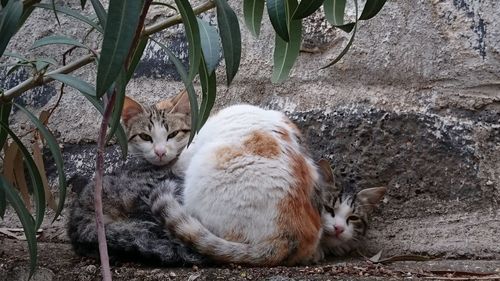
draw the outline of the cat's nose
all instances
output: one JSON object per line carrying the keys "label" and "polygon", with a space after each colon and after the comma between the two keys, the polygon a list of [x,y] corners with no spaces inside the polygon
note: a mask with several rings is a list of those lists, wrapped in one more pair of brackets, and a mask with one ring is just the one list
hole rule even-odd
{"label": "cat's nose", "polygon": [[166,149],[164,148],[154,148],[154,151],[157,156],[161,158],[162,157],[166,154]]}
{"label": "cat's nose", "polygon": [[335,225],[334,228],[335,228],[335,232],[336,236],[337,236],[344,232],[344,227],[337,225]]}

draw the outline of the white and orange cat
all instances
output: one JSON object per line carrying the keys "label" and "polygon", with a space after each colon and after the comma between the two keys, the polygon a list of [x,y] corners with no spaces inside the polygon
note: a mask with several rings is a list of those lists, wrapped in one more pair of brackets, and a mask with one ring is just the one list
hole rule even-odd
{"label": "white and orange cat", "polygon": [[[367,214],[383,197],[386,188],[366,189],[352,196],[332,197],[326,189],[333,188],[333,177],[328,163],[317,165],[309,155],[303,143],[300,130],[281,112],[264,109],[249,105],[235,105],[221,110],[209,119],[189,147],[182,151],[173,167],[174,173],[184,178],[183,205],[179,204],[173,193],[166,190],[157,190],[152,197],[152,211],[176,237],[215,261],[261,266],[305,264],[317,261],[327,253],[343,253],[357,245],[355,236],[365,232]],[[136,103],[126,103],[124,111],[130,119],[137,110]],[[162,159],[162,148],[153,146],[157,158],[150,161],[159,164]],[[187,97],[180,99],[188,103]]]}

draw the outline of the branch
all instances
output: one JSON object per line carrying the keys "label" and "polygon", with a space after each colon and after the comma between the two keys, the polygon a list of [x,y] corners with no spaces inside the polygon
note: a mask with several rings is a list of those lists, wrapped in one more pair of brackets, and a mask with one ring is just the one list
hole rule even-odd
{"label": "branch", "polygon": [[[170,17],[164,21],[157,23],[145,28],[144,32],[141,35],[141,37],[148,36],[152,34],[156,33],[174,25],[181,23],[182,23],[182,19],[180,14],[178,14]],[[193,8],[194,14],[197,15],[201,13],[205,12],[215,7],[213,0],[208,0],[208,1],[201,4]]]}
{"label": "branch", "polygon": [[[52,78],[45,76],[48,74],[42,74],[38,76],[30,78],[18,85],[4,92],[0,97],[0,104],[8,102],[14,98],[17,97],[26,91],[45,84],[54,80]],[[169,17],[169,18],[164,21],[157,23],[145,28],[141,34],[142,38],[183,22],[180,14]],[[90,54],[81,58],[78,60],[48,73],[49,74],[54,74],[58,73],[67,74],[72,72],[92,62],[97,57],[93,54]],[[209,0],[193,8],[193,10],[196,15],[207,11],[215,7],[213,0]],[[27,0],[24,4],[32,5],[40,0]]]}
{"label": "branch", "polygon": [[4,92],[0,97],[0,103],[4,103],[9,101],[27,91],[31,89],[45,84],[54,80],[54,79],[46,75],[59,73],[64,74],[70,73],[94,61],[96,57],[94,54],[89,54],[65,66],[59,68],[46,74],[33,77],[28,79],[14,87]]}

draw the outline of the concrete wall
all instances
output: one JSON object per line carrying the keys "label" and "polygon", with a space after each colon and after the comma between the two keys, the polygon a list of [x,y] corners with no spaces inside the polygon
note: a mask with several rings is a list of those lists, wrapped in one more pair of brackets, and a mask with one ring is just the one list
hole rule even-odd
{"label": "concrete wall", "polygon": [[[318,68],[334,58],[348,39],[342,32],[329,27],[319,12],[304,22],[305,46],[318,52],[301,54],[288,80],[278,86],[270,82],[274,36],[266,15],[261,36],[256,40],[246,30],[242,21],[243,54],[239,72],[230,88],[225,86],[225,75],[221,66],[218,72],[219,79],[217,107],[244,102],[286,111],[304,129],[315,157],[326,157],[331,160],[344,187],[358,189],[381,185],[389,186],[388,196],[374,220],[370,238],[370,249],[385,249],[387,254],[427,253],[455,257],[500,257],[500,246],[495,240],[500,233],[499,213],[500,185],[500,34],[500,2],[472,0],[401,0],[389,1],[377,17],[360,25],[353,47],[340,63],[323,71]],[[75,91],[67,88],[61,104],[51,121],[50,127],[65,144],[68,173],[91,172],[93,150],[81,142],[93,142],[96,138],[99,123],[96,111]],[[130,95],[144,102],[152,102],[171,95],[183,88],[173,66],[166,61],[166,54],[150,44],[135,77],[127,89]],[[56,25],[49,11],[37,11],[8,49],[24,52],[34,40],[52,33],[63,33],[81,38],[81,29],[66,19],[62,19],[62,28]],[[59,85],[51,84],[22,98],[37,109],[49,107],[56,103]],[[180,27],[158,35],[182,57],[186,60],[185,41]],[[81,77],[93,82],[96,73],[90,66],[77,73]],[[0,78],[0,82],[11,85],[26,77],[27,73],[20,73],[12,78]],[[150,18],[154,21],[163,18],[167,12],[157,6]],[[47,55],[61,54],[61,48],[39,49]],[[241,17],[241,1],[230,1]],[[14,120],[16,126],[23,123],[23,118],[16,113]],[[214,14],[204,16],[215,23]]]}

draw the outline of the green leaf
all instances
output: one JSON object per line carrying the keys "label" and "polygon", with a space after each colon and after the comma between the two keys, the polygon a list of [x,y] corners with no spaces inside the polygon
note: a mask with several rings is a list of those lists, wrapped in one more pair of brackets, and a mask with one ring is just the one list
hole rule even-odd
{"label": "green leaf", "polygon": [[57,12],[55,2],[55,0],[51,0],[51,4],[52,10],[53,11],[57,22],[59,26],[61,26],[59,18]]}
{"label": "green leaf", "polygon": [[241,37],[239,24],[237,16],[225,0],[215,0],[217,11],[217,18],[223,50],[226,67],[227,85],[231,83],[237,72],[240,64],[241,56]]}
{"label": "green leaf", "polygon": [[[3,103],[5,104],[0,104],[0,122],[4,124],[6,126],[8,126],[8,122],[12,106],[12,104],[10,103]],[[8,135],[7,131],[0,128],[0,150],[3,148]]]}
{"label": "green leaf", "polygon": [[[192,82],[189,78],[187,72],[184,67],[182,63],[165,45],[158,41],[153,38],[150,39],[160,46],[167,54],[170,61],[173,63],[185,86],[189,96],[191,113],[191,121],[192,127],[197,126],[199,118],[198,115],[198,105],[196,93]],[[190,144],[196,133],[196,130],[191,130],[189,141]]]}
{"label": "green leaf", "polygon": [[[60,149],[58,144],[55,138],[52,134],[38,118],[25,108],[17,104],[13,104],[27,116],[36,127],[43,137],[47,143],[48,147],[52,154],[58,172],[59,184],[59,201],[54,220],[59,216],[64,206],[66,195],[66,180],[64,172],[64,166],[62,157]],[[42,186],[42,192],[43,190],[43,184]]]}
{"label": "green leaf", "polygon": [[250,31],[253,36],[258,37],[260,33],[261,24],[262,18],[265,2],[264,0],[244,0],[243,11],[246,26]]}
{"label": "green leaf", "polygon": [[184,25],[188,43],[189,65],[189,70],[188,79],[193,80],[197,73],[199,65],[201,60],[202,52],[200,47],[201,43],[200,34],[196,17],[188,0],[174,0],[177,6],[181,15],[182,19]]}
{"label": "green leaf", "polygon": [[102,46],[102,50],[98,65],[97,74],[96,91],[97,97],[101,97],[113,83],[118,76],[120,71],[124,65],[131,47],[138,24],[143,5],[143,1],[135,0],[110,0],[108,16]]}
{"label": "green leaf", "polygon": [[200,77],[200,82],[202,89],[202,99],[200,107],[200,112],[199,121],[197,127],[197,133],[200,130],[208,118],[211,110],[215,102],[216,94],[216,72],[210,73],[203,57],[201,62],[199,71]]}
{"label": "green leaf", "polygon": [[41,70],[46,70],[48,68],[49,64],[47,62],[43,61],[37,61],[39,60],[35,61],[35,68],[37,71],[38,72],[43,71]]}
{"label": "green leaf", "polygon": [[[56,11],[61,13],[79,20],[89,25],[94,28],[101,33],[103,33],[103,28],[92,20],[76,11],[65,7],[56,5],[55,7]],[[51,5],[42,3],[39,3],[34,5],[34,7],[51,10],[51,8],[52,10]]]}
{"label": "green leaf", "polygon": [[289,42],[289,34],[287,26],[286,8],[286,4],[285,4],[287,0],[266,0],[268,14],[272,25],[275,31],[284,41]]}
{"label": "green leaf", "polygon": [[322,5],[325,0],[302,0],[296,9],[293,14],[292,19],[301,19],[306,17],[310,15],[316,11]]}
{"label": "green leaf", "polygon": [[86,95],[95,96],[95,90],[93,86],[85,81],[73,76],[65,74],[49,74],[46,76],[48,76],[65,84],[78,90]]}
{"label": "green leaf", "polygon": [[145,38],[141,38],[138,44],[130,61],[130,65],[128,71],[127,69],[126,80],[127,82],[131,79],[140,60],[143,54],[145,48],[148,42],[148,38],[146,36]]}
{"label": "green leaf", "polygon": [[18,30],[18,25],[20,21],[22,15],[23,9],[23,5],[22,1],[18,0],[10,0],[4,8],[0,12],[0,57],[1,57],[11,38]]}
{"label": "green leaf", "polygon": [[125,94],[127,82],[126,77],[126,73],[123,68],[119,75],[115,84],[114,95],[115,93],[115,100],[112,113],[111,118],[108,125],[109,125],[110,129],[108,133],[107,142],[112,138],[120,124],[120,120],[124,102],[125,98]]}
{"label": "green leaf", "polygon": [[[331,62],[327,65],[321,68],[322,69],[324,69],[331,66],[339,61],[347,52],[350,48],[352,44],[356,33],[357,27],[357,20],[354,24],[353,29],[353,31],[350,39],[348,43],[341,53]],[[355,11],[356,19],[358,18],[358,4],[357,0],[354,0],[355,7]]]}
{"label": "green leaf", "polygon": [[50,36],[42,38],[34,42],[31,48],[33,49],[36,48],[48,45],[57,44],[70,45],[84,48],[88,48],[85,45],[72,38],[64,36],[58,35],[53,35],[55,36]]}
{"label": "green leaf", "polygon": [[81,8],[83,11],[85,8],[85,7],[87,0],[80,0]]}
{"label": "green leaf", "polygon": [[360,17],[359,16],[359,20],[367,20],[372,18],[381,10],[384,5],[386,1],[387,0],[367,0]]}
{"label": "green leaf", "polygon": [[329,23],[335,26],[340,26],[344,24],[344,16],[345,10],[346,0],[325,0],[323,6],[326,18]]}
{"label": "green leaf", "polygon": [[42,58],[38,58],[34,61],[37,62],[45,62],[52,65],[55,65],[59,64],[55,60],[51,58],[47,58],[41,57]]}
{"label": "green leaf", "polygon": [[44,218],[46,201],[45,200],[45,193],[42,180],[37,167],[30,153],[26,148],[20,139],[11,131],[9,127],[4,124],[0,122],[0,127],[1,127],[8,132],[12,139],[17,145],[24,157],[26,166],[28,170],[33,188],[33,192],[34,200],[36,207],[36,214],[35,227],[37,230],[40,226]]}
{"label": "green leaf", "polygon": [[291,19],[292,14],[295,10],[297,6],[297,0],[287,0],[286,10],[286,14],[288,22],[290,38],[289,42],[284,41],[281,37],[275,35],[275,45],[273,61],[274,63],[273,68],[273,72],[271,80],[274,83],[278,83],[284,81],[288,76],[299,54],[301,42],[302,24],[301,20],[295,20]]}
{"label": "green leaf", "polygon": [[178,11],[176,7],[167,3],[159,2],[154,1],[154,2],[151,3],[151,5],[154,5],[165,6],[173,10]]}
{"label": "green leaf", "polygon": [[[91,3],[97,16],[99,20],[100,26],[101,26],[103,30],[105,30],[107,19],[107,13],[105,9],[99,0],[91,0]],[[111,2],[110,5],[111,7]]]}
{"label": "green leaf", "polygon": [[6,180],[0,175],[0,188],[5,194],[7,199],[17,214],[22,224],[27,241],[28,245],[28,249],[30,257],[30,278],[34,273],[36,268],[37,260],[37,256],[36,227],[33,218],[24,205],[22,200],[15,190],[15,188]]}
{"label": "green leaf", "polygon": [[5,7],[7,5],[8,1],[9,0],[1,0],[0,3],[2,7]]}
{"label": "green leaf", "polygon": [[207,22],[197,18],[200,32],[201,44],[204,59],[208,72],[211,73],[215,70],[218,64],[221,51],[220,38],[216,28],[212,26]]}
{"label": "green leaf", "polygon": [[3,55],[4,56],[16,58],[22,61],[27,61],[29,60],[20,54],[11,52],[4,52]]}

